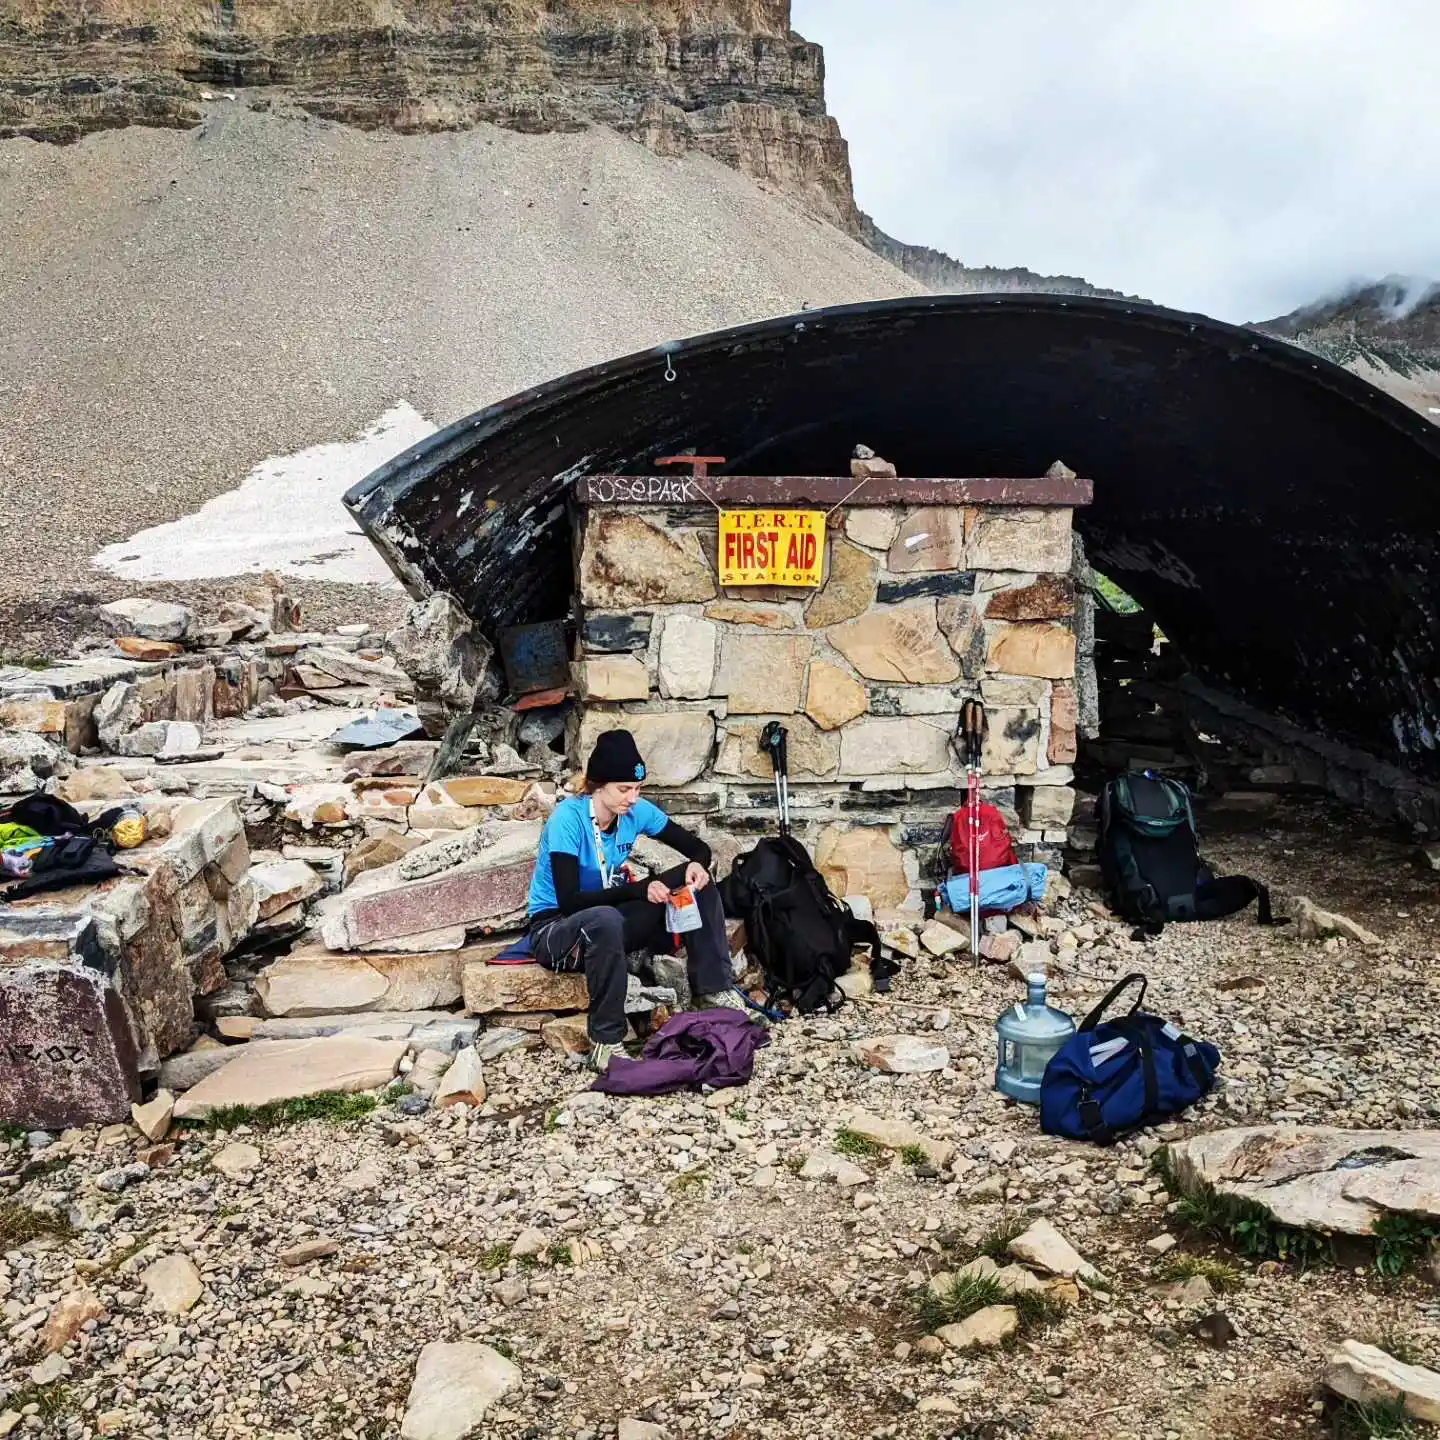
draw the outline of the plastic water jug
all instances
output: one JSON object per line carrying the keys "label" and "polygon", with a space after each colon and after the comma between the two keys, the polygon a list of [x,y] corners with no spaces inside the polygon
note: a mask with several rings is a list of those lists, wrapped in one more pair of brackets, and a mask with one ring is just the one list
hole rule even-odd
{"label": "plastic water jug", "polygon": [[1070,1016],[1048,1005],[1046,997],[1046,975],[1037,972],[1028,976],[1027,1001],[1008,1008],[996,1022],[998,1053],[995,1083],[1000,1092],[1024,1103],[1039,1106],[1042,1076],[1049,1060],[1075,1032],[1076,1026]]}

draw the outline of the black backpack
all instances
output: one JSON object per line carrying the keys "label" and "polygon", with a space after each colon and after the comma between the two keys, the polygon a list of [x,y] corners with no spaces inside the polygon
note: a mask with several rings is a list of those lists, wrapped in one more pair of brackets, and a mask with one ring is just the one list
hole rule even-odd
{"label": "black backpack", "polygon": [[1157,935],[1166,923],[1217,919],[1236,913],[1258,898],[1258,923],[1267,925],[1287,923],[1272,916],[1268,887],[1246,876],[1216,877],[1200,855],[1190,793],[1181,782],[1148,771],[1126,773],[1107,782],[1100,796],[1098,842],[1099,861],[1108,899],[1117,913]]}
{"label": "black backpack", "polygon": [[769,1006],[785,1002],[801,1013],[837,1010],[844,1000],[835,979],[850,968],[853,949],[867,944],[871,952],[871,969],[877,991],[887,990],[899,964],[882,956],[879,935],[872,922],[857,920],[848,908],[831,893],[804,846],[791,836],[761,839],[751,851],[739,857],[720,889],[726,913],[746,922],[746,950],[763,972]]}

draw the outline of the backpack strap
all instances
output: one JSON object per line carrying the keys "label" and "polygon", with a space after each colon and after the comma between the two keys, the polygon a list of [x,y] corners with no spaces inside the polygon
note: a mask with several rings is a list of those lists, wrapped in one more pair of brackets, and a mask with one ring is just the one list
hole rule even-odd
{"label": "backpack strap", "polygon": [[1078,1028],[1082,1032],[1093,1031],[1101,1022],[1105,1013],[1126,988],[1138,981],[1140,985],[1140,992],[1134,1003],[1122,1019],[1128,1020],[1139,1012],[1148,987],[1148,980],[1144,972],[1132,972],[1115,985],[1085,1018]]}
{"label": "backpack strap", "polygon": [[1266,885],[1247,876],[1235,875],[1214,878],[1197,885],[1194,898],[1193,918],[1199,920],[1212,920],[1238,913],[1254,900],[1258,900],[1257,923],[1264,926],[1276,926],[1289,923],[1288,917],[1274,917],[1269,890]]}

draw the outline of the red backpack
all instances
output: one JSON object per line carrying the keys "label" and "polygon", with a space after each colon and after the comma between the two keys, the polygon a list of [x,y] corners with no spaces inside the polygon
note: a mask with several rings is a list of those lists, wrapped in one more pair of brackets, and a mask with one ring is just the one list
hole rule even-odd
{"label": "red backpack", "polygon": [[[993,805],[982,803],[978,806],[979,822],[979,869],[983,871],[1018,864],[1017,858],[1005,820]],[[947,818],[942,840],[942,850],[947,852],[952,874],[968,874],[971,812],[968,804]]]}

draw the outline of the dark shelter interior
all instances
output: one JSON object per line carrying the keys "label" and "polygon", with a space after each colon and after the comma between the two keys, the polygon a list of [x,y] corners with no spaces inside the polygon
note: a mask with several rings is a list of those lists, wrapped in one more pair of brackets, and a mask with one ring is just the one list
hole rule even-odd
{"label": "dark shelter interior", "polygon": [[1440,429],[1361,379],[1290,344],[1201,317],[1120,302],[1045,295],[923,297],[815,311],[674,343],[562,378],[459,421],[371,475],[347,495],[347,504],[413,591],[450,590],[486,630],[566,614],[571,581],[566,489],[580,474],[653,474],[655,458],[685,449],[727,457],[717,474],[843,475],[857,442],[894,461],[903,477],[1041,476],[1056,458],[1095,482],[1094,504],[1076,514],[1092,564],[1140,601],[1202,680],[1272,714],[1426,777],[1440,776],[1436,615],[1440,600]]}

